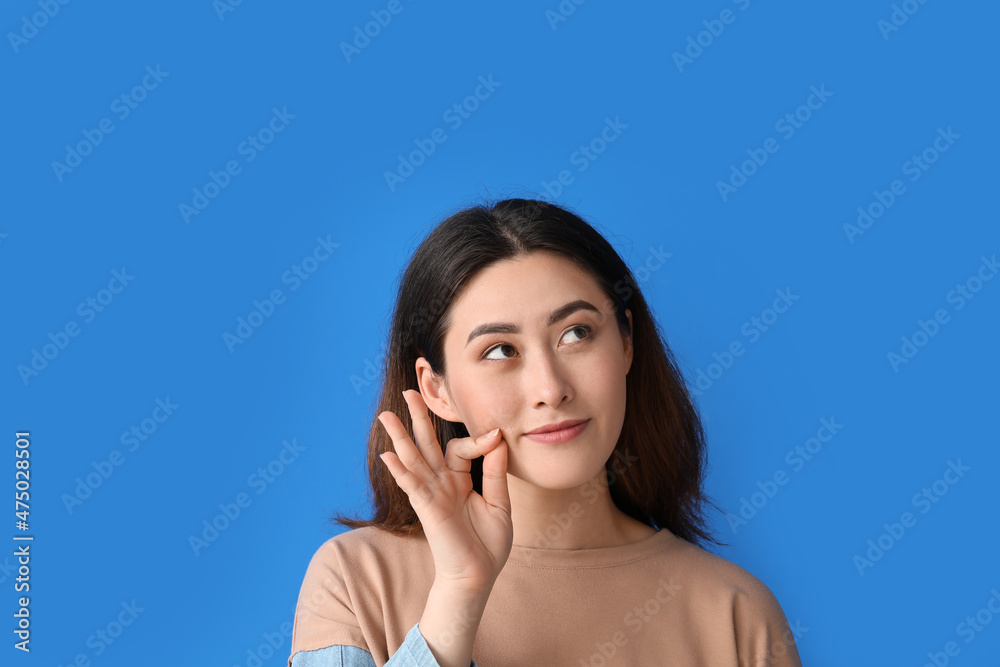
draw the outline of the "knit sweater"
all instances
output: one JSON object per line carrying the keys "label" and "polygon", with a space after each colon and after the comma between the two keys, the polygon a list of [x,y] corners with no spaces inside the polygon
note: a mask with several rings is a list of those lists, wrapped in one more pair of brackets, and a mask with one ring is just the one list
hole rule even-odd
{"label": "knit sweater", "polygon": [[[672,665],[801,667],[795,641],[778,601],[763,583],[740,567],[662,529],[637,542],[620,546],[579,549],[548,549],[515,545],[492,590],[475,636],[472,658],[479,667],[550,665],[609,667],[617,665]],[[425,650],[417,625],[435,575],[430,548],[423,534],[403,537],[369,526],[337,535],[320,546],[307,567],[296,609],[289,666],[297,653],[304,652],[295,663],[340,665],[348,663],[319,659],[355,647],[371,654],[375,664],[381,666],[406,642],[394,664],[418,644]]]}

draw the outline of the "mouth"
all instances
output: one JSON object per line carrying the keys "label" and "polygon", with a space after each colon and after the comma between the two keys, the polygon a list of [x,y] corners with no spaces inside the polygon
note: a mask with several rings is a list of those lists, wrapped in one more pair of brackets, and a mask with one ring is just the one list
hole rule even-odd
{"label": "mouth", "polygon": [[558,444],[572,440],[585,430],[591,419],[583,420],[569,420],[544,426],[523,435],[525,437],[540,443],[549,444]]}

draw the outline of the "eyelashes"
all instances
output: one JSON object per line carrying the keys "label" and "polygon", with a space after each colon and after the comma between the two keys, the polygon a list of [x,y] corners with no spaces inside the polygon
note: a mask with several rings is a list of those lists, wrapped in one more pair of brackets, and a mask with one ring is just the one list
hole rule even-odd
{"label": "eyelashes", "polygon": [[[501,361],[513,358],[512,356],[490,357],[493,352],[505,348],[514,348],[514,346],[506,342],[502,342],[488,348],[481,357],[481,360],[488,361]],[[569,329],[564,333],[563,338],[568,334],[575,332],[579,332],[583,333],[582,339],[578,334],[577,337],[580,340],[575,342],[581,342],[593,339],[594,330],[592,326],[581,324],[573,327]]]}

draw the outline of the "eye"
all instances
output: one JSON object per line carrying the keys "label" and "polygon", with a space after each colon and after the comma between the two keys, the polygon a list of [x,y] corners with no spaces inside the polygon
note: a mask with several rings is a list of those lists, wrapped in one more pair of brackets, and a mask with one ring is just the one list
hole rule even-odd
{"label": "eye", "polygon": [[483,355],[482,359],[499,360],[508,359],[512,357],[504,356],[497,357],[495,356],[491,356],[495,351],[505,349],[513,350],[513,346],[509,344],[505,343],[501,343],[491,348]]}
{"label": "eye", "polygon": [[579,325],[574,327],[566,332],[567,335],[573,332],[578,332],[582,331],[584,335],[582,339],[581,339],[579,335],[573,334],[580,340],[587,339],[591,336],[592,332],[592,327],[585,325]]}
{"label": "eye", "polygon": [[[564,341],[568,335],[572,334],[577,340],[570,340],[569,343],[574,343],[591,338],[594,329],[588,325],[577,325],[570,329],[563,335]],[[504,360],[513,358],[513,355],[507,356],[501,352],[500,356],[495,356],[494,352],[505,350],[514,351],[514,347],[508,343],[500,343],[488,349],[483,355],[481,359],[490,360]]]}

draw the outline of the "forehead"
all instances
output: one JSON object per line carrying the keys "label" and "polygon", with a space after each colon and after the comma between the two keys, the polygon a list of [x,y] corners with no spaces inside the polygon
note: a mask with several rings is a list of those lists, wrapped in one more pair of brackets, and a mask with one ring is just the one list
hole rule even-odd
{"label": "forehead", "polygon": [[540,322],[554,309],[578,299],[585,299],[604,311],[607,298],[594,278],[575,263],[554,253],[535,251],[526,256],[496,262],[477,273],[468,283],[452,304],[452,329],[474,325],[486,320],[495,321],[518,322],[530,325]]}

